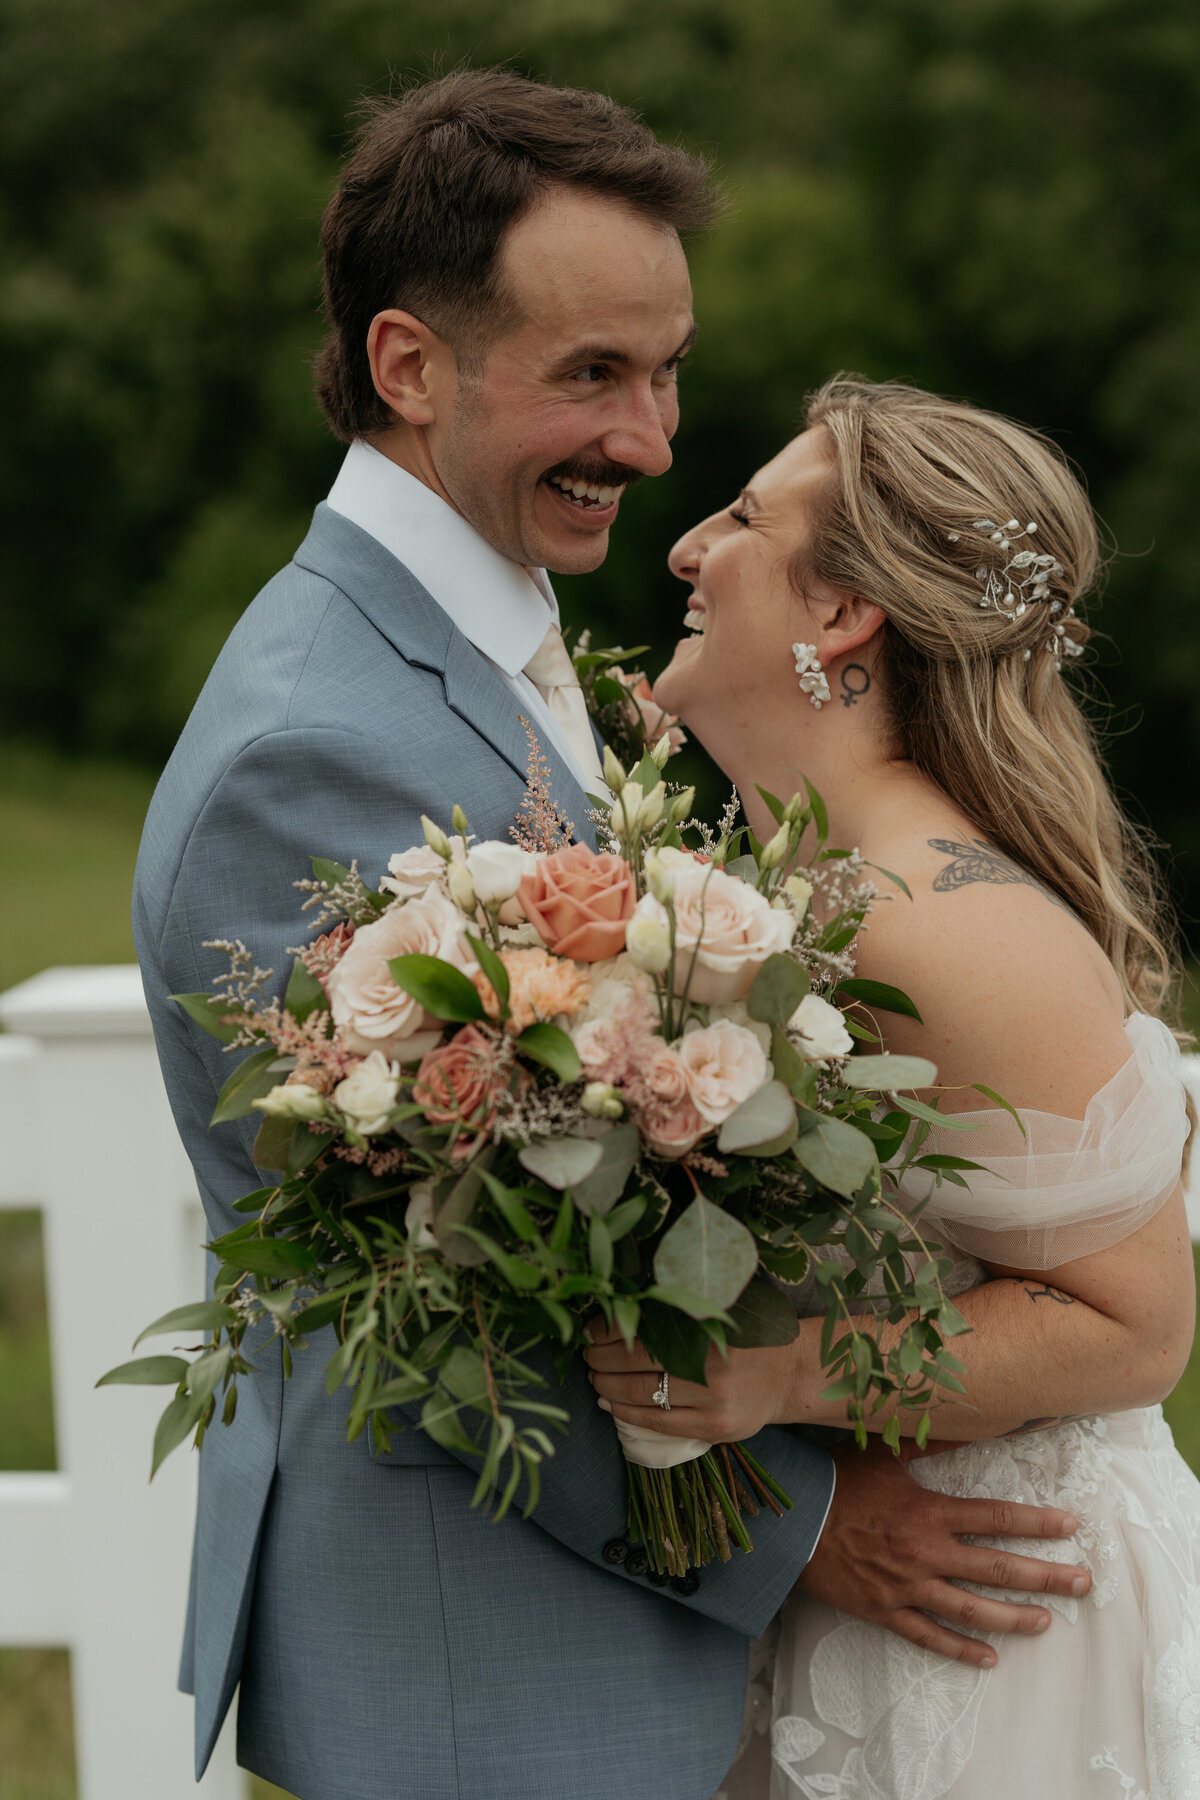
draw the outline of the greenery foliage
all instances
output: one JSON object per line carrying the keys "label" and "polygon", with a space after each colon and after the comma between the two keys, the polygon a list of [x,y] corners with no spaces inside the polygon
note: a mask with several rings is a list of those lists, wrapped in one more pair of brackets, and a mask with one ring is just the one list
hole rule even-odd
{"label": "greenery foliage", "polygon": [[[0,454],[7,564],[0,704],[12,727],[62,746],[162,760],[225,633],[262,580],[289,554],[340,458],[311,401],[308,360],[318,341],[316,232],[358,94],[459,60],[504,61],[552,80],[602,88],[641,109],[656,128],[716,154],[734,206],[730,219],[693,254],[700,339],[686,382],[676,470],[629,495],[606,568],[561,585],[567,611],[606,638],[651,636],[661,653],[675,634],[680,607],[663,556],[680,529],[723,502],[794,427],[804,392],[839,365],[963,394],[1049,428],[1080,462],[1120,547],[1100,622],[1119,648],[1102,657],[1119,722],[1114,769],[1196,877],[1200,824],[1187,771],[1200,745],[1200,638],[1191,615],[1200,557],[1191,504],[1200,470],[1199,34],[1187,0],[805,0],[663,0],[649,13],[633,0],[516,0],[501,10],[470,0],[399,12],[383,0],[107,0],[0,0],[6,53],[0,72],[0,163],[7,199],[0,221],[0,362],[14,428]],[[1155,728],[1126,733],[1144,712]]]}

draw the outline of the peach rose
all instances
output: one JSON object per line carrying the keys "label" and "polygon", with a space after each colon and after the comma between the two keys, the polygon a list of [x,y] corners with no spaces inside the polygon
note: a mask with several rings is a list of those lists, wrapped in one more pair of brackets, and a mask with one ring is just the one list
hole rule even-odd
{"label": "peach rose", "polygon": [[469,1135],[459,1136],[452,1153],[456,1157],[468,1156],[492,1127],[496,1114],[496,1099],[505,1082],[501,1075],[497,1088],[495,1042],[475,1025],[463,1026],[449,1042],[424,1055],[412,1088],[413,1098],[432,1124],[464,1126]]}
{"label": "peach rose", "polygon": [[712,1024],[686,1033],[679,1046],[679,1057],[685,1072],[692,1100],[700,1114],[713,1125],[720,1125],[740,1105],[772,1078],[771,1065],[758,1039],[750,1031],[725,1019],[719,1019]]}
{"label": "peach rose", "polygon": [[635,719],[640,722],[648,745],[652,746],[666,733],[669,739],[670,754],[676,754],[687,741],[686,733],[680,727],[676,717],[667,713],[655,702],[649,681],[645,674],[627,674],[618,666],[613,666],[606,672],[625,688],[630,709]]}
{"label": "peach rose", "polygon": [[431,1050],[441,1039],[444,1027],[393,981],[388,960],[401,954],[420,953],[436,956],[471,975],[477,966],[463,937],[463,917],[439,890],[431,887],[420,897],[390,908],[374,923],[358,928],[348,948],[325,979],[332,1015],[347,1050],[365,1056],[378,1049],[388,1056],[409,1062]]}
{"label": "peach rose", "polygon": [[744,998],[766,958],[789,948],[795,931],[795,915],[788,909],[777,912],[755,888],[718,868],[680,863],[676,868],[674,903],[676,926],[675,988],[698,1004],[722,1004]]}
{"label": "peach rose", "polygon": [[633,874],[624,859],[610,852],[598,853],[578,843],[538,859],[534,870],[519,883],[518,898],[528,920],[533,924],[549,949],[559,955],[590,963],[607,960],[625,949],[625,929],[636,903]]}
{"label": "peach rose", "polygon": [[678,1050],[663,1044],[648,1061],[641,1072],[644,1085],[652,1097],[639,1108],[638,1123],[649,1148],[664,1158],[678,1158],[690,1150],[709,1127],[692,1099],[688,1074]]}

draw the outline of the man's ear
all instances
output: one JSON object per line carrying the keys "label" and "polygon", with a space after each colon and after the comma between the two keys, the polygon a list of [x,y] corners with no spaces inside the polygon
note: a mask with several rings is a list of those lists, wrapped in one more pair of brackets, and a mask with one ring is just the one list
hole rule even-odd
{"label": "man's ear", "polygon": [[454,370],[454,358],[445,342],[413,314],[390,308],[374,316],[368,332],[367,349],[374,386],[380,397],[401,421],[416,426],[428,426],[436,421],[439,401],[445,402],[446,366]]}

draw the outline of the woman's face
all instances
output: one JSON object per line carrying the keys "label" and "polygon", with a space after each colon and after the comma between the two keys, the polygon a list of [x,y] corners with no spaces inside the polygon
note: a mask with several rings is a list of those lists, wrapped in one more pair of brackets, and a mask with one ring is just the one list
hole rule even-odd
{"label": "woman's face", "polygon": [[795,718],[797,681],[791,645],[797,641],[812,642],[812,618],[806,601],[793,589],[788,572],[791,560],[807,541],[813,506],[834,474],[832,445],[821,427],[802,433],[756,474],[735,505],[704,520],[681,538],[668,557],[672,572],[693,587],[685,622],[690,630],[654,686],[655,701],[684,721],[715,754],[717,743],[779,705]]}

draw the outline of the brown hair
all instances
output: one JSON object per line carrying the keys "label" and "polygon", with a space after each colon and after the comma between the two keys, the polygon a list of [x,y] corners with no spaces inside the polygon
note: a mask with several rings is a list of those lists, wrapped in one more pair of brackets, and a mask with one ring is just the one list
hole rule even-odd
{"label": "brown hair", "polygon": [[[902,385],[838,374],[808,398],[806,424],[825,428],[833,442],[837,474],[816,511],[811,538],[792,568],[801,591],[809,573],[879,604],[886,615],[879,668],[900,749],[995,845],[1061,897],[1089,929],[1114,964],[1129,1008],[1160,1015],[1177,972],[1158,877],[1146,845],[1119,807],[1105,776],[1092,730],[1046,643],[1056,622],[1081,646],[1089,628],[1069,610],[1094,583],[1101,562],[1091,504],[1060,450],[1048,439],[999,415]],[[1048,596],[1013,618],[982,605],[981,573],[1010,559],[979,522],[1036,521],[1035,549],[1056,559]]]}
{"label": "brown hair", "polygon": [[477,367],[493,338],[515,321],[515,312],[497,277],[498,253],[505,233],[551,185],[566,185],[611,198],[683,235],[708,225],[717,204],[707,162],[681,148],[662,144],[636,116],[602,94],[555,88],[498,68],[464,69],[370,105],[340,185],[323,217],[324,307],[331,328],[316,363],[317,395],[335,434],[346,442],[394,424],[394,416],[375,391],[365,350],[369,324],[378,311],[397,306],[418,316],[449,343],[464,370]]}

